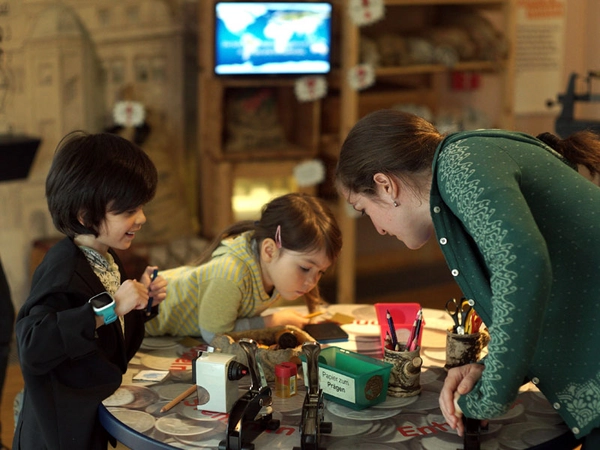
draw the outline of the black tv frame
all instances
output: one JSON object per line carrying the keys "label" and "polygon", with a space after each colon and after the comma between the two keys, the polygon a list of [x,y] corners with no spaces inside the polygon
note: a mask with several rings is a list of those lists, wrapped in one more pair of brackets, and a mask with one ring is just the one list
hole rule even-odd
{"label": "black tv frame", "polygon": [[[212,49],[213,53],[212,62],[212,72],[216,77],[225,79],[229,78],[236,79],[241,79],[245,78],[250,79],[271,78],[278,77],[286,79],[290,79],[306,76],[327,76],[331,73],[333,69],[332,65],[333,55],[332,49],[334,37],[333,35],[334,29],[333,19],[335,6],[332,0],[218,0],[214,2],[213,11],[213,24]],[[217,18],[216,9],[218,3],[237,3],[242,1],[245,3],[320,3],[329,4],[331,8],[330,31],[329,68],[328,72],[288,72],[276,73],[272,72],[238,73],[219,73],[216,69],[216,48],[217,44],[216,39],[216,24]]]}

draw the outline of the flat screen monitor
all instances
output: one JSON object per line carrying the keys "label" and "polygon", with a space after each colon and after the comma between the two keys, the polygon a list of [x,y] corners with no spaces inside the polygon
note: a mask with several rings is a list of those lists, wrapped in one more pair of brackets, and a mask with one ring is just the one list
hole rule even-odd
{"label": "flat screen monitor", "polygon": [[332,3],[326,2],[252,2],[220,1],[215,4],[215,65],[214,70],[217,75],[293,75],[326,74],[330,72]]}

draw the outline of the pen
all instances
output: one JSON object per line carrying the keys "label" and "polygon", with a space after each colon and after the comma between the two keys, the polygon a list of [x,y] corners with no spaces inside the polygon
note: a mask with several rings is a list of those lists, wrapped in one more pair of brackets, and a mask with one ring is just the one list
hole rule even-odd
{"label": "pen", "polygon": [[465,334],[471,334],[471,330],[473,321],[473,315],[474,311],[471,309],[467,315],[465,319],[465,324],[464,326],[465,330]]}
{"label": "pen", "polygon": [[306,315],[304,315],[304,318],[309,319],[319,316],[325,313],[325,311],[317,311]]}
{"label": "pen", "polygon": [[392,346],[395,351],[396,348],[398,343],[397,341],[397,337],[394,322],[389,310],[387,310],[386,315],[387,320],[390,331],[390,335],[392,340]]}
{"label": "pen", "polygon": [[469,334],[471,334],[479,332],[479,330],[482,324],[482,319],[478,316],[476,312],[472,311],[472,313],[469,322]]}
{"label": "pen", "polygon": [[420,336],[422,332],[422,320],[423,318],[422,309],[420,309],[417,314],[417,315],[414,327],[414,332],[412,336],[412,340],[407,344],[409,351],[415,351],[418,346]]}
{"label": "pen", "polygon": [[384,340],[385,344],[384,344],[386,348],[391,349],[389,350],[394,350],[394,349],[392,345],[392,340],[388,330],[387,332],[386,330],[386,335]]}
{"label": "pen", "polygon": [[409,336],[406,343],[406,350],[409,351],[415,336],[416,328],[417,328],[418,312],[417,313],[414,320],[412,327],[410,331]]}
{"label": "pen", "polygon": [[[149,297],[149,298],[146,310],[146,316],[150,316],[152,312],[153,297]],[[155,280],[158,274],[158,269],[154,269],[154,270],[151,277],[151,282]]]}
{"label": "pen", "polygon": [[187,397],[197,391],[197,387],[198,386],[194,385],[192,386],[191,386],[185,391],[169,402],[163,406],[160,410],[161,413],[168,411],[175,406],[181,401],[185,399]]}

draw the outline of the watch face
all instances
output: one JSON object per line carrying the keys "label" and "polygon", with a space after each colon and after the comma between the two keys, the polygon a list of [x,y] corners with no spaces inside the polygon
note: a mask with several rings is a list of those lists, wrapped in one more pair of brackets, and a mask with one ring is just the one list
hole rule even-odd
{"label": "watch face", "polygon": [[107,292],[103,292],[103,293],[97,295],[91,298],[89,301],[92,305],[94,308],[99,309],[104,307],[110,304],[114,301],[112,297]]}

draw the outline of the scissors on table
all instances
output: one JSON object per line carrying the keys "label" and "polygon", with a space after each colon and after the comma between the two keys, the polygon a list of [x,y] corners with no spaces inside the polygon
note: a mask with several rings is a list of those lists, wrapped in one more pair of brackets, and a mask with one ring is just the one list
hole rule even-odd
{"label": "scissors on table", "polygon": [[465,328],[467,321],[469,315],[475,302],[471,299],[462,299],[460,302],[454,298],[452,298],[446,302],[445,307],[445,311],[450,315],[453,320],[455,325],[454,329],[457,334],[465,335]]}

